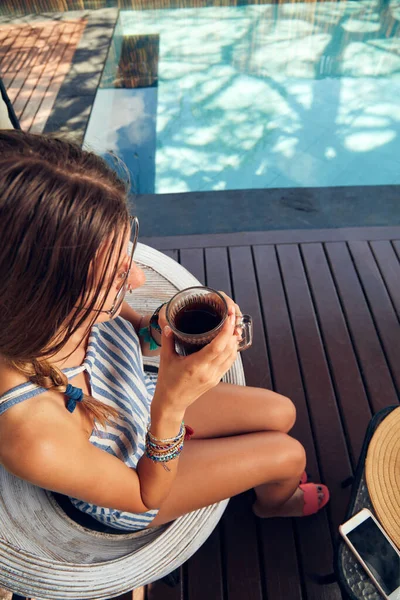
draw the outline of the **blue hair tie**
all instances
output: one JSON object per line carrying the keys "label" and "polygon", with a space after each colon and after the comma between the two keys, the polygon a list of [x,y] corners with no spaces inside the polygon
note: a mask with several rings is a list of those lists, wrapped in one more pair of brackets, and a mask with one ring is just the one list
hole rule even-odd
{"label": "blue hair tie", "polygon": [[82,401],[84,393],[82,389],[68,384],[64,393],[68,397],[67,408],[70,413],[71,413],[75,410],[77,402]]}

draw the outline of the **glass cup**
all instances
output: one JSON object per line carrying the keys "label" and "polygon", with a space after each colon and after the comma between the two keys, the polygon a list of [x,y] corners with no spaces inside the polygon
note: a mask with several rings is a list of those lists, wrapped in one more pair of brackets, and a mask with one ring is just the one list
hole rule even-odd
{"label": "glass cup", "polygon": [[[198,286],[184,289],[171,298],[166,307],[166,318],[175,336],[175,345],[177,353],[184,356],[191,354],[201,349],[215,338],[222,328],[228,315],[228,307],[225,299],[219,292],[211,288]],[[252,319],[251,315],[242,315],[237,321],[236,325],[242,328],[242,337],[238,343],[238,350],[242,351],[251,346],[253,334]]]}

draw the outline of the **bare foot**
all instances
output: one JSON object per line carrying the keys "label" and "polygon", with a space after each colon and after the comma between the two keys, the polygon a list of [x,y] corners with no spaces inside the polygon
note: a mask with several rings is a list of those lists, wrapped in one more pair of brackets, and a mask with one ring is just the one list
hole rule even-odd
{"label": "bare foot", "polygon": [[[261,518],[282,517],[296,517],[303,516],[304,502],[304,492],[298,487],[297,489],[291,498],[282,505],[276,509],[272,509],[264,506],[257,500],[253,505],[253,511],[256,516]],[[325,496],[322,488],[317,484],[319,507],[322,504]]]}

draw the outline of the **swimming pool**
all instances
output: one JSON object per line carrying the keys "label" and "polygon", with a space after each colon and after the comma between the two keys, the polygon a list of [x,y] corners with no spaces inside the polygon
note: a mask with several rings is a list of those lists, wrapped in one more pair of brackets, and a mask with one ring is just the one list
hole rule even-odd
{"label": "swimming pool", "polygon": [[[84,143],[100,152],[111,149],[124,160],[132,174],[133,190],[140,193],[170,193],[196,191],[400,184],[400,41],[399,36],[400,2],[379,2],[374,0],[340,2],[294,3],[210,8],[121,11],[100,86],[97,92]],[[123,68],[130,56],[139,65],[137,73],[126,74]],[[152,76],[143,77],[147,69]]]}

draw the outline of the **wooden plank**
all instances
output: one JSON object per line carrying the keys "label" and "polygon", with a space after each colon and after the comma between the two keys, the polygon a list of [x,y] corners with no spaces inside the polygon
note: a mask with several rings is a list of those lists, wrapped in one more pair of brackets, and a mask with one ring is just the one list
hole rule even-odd
{"label": "wooden plank", "polygon": [[205,281],[204,254],[202,249],[196,249],[184,249],[180,251],[180,263],[193,275],[200,281],[201,285],[204,285]]}
{"label": "wooden plank", "polygon": [[11,63],[15,59],[16,53],[17,39],[21,32],[21,27],[15,26],[8,26],[4,29],[10,28],[6,40],[7,40],[2,46],[1,59],[0,66],[0,70],[4,83],[4,78],[7,71]]}
{"label": "wooden plank", "polygon": [[368,301],[369,306],[374,319],[390,370],[399,394],[400,390],[400,364],[399,359],[400,337],[400,327],[398,318],[393,308],[393,306],[370,248],[366,242],[359,241],[349,243],[351,253]]}
{"label": "wooden plank", "polygon": [[202,600],[206,599],[215,600],[223,600],[223,577],[221,557],[220,532],[220,528],[217,527],[203,545],[199,549],[189,560],[186,564],[187,588],[187,594],[185,600]]}
{"label": "wooden plank", "polygon": [[224,291],[228,296],[232,297],[232,291],[229,268],[228,253],[227,248],[205,248],[206,285],[212,287],[216,285],[218,290]]}
{"label": "wooden plank", "polygon": [[[218,600],[222,600],[223,596],[222,583],[222,568],[219,530],[218,528],[205,543],[188,562],[186,566],[187,586],[187,595],[189,600],[201,600],[205,597],[209,597]],[[185,249],[180,252],[180,263],[204,285],[205,283],[205,275],[204,254],[202,249]]]}
{"label": "wooden plank", "polygon": [[[260,584],[256,523],[251,511],[251,507],[248,494],[242,494],[231,500],[222,519],[221,528],[222,557],[225,574],[227,600],[261,600],[262,596]],[[206,253],[207,285],[215,289],[222,289],[232,296],[229,272],[228,254],[225,249],[216,249]],[[246,381],[249,386],[249,372],[246,371]],[[237,281],[236,267],[240,268],[239,264],[235,264],[235,277]],[[239,290],[237,301],[242,299],[242,295]],[[246,312],[252,308],[245,303]],[[235,263],[239,257],[233,256]],[[255,288],[255,281],[253,272],[253,284]]]}
{"label": "wooden plank", "polygon": [[167,584],[162,581],[157,581],[146,586],[146,600],[184,600],[183,567],[180,568],[181,575],[181,579],[180,583],[173,587],[168,586]]}
{"label": "wooden plank", "polygon": [[[295,404],[299,418],[292,433],[294,437],[299,437],[302,421],[308,422],[305,402],[289,318],[274,246],[255,246],[253,250],[256,275],[258,280],[260,297],[270,351],[272,380],[276,391],[292,398]],[[295,536],[292,519],[267,519],[259,522],[264,584],[268,598],[290,598],[294,600],[302,598],[301,579],[297,557]],[[316,460],[312,458],[313,442],[310,427],[308,433],[304,435],[311,459],[306,467],[316,475],[317,467]],[[303,403],[305,409],[301,411]]]}
{"label": "wooden plank", "polygon": [[57,44],[62,30],[58,24],[51,28],[43,28],[41,34],[38,39],[36,45],[37,52],[31,63],[30,67],[23,71],[27,71],[21,77],[21,82],[20,89],[13,103],[14,110],[19,120],[26,105],[29,100],[34,89],[40,77],[46,66],[47,61]]}
{"label": "wooden plank", "polygon": [[26,38],[26,56],[25,61],[21,63],[9,88],[8,94],[18,117],[20,110],[15,108],[17,98],[20,93],[31,70],[37,62],[42,63],[40,56],[42,51],[44,50],[44,55],[49,54],[49,47],[47,41],[49,35],[53,29],[47,26],[45,27],[38,27],[36,32],[38,35]]}
{"label": "wooden plank", "polygon": [[223,516],[221,525],[222,529],[222,558],[224,567],[226,596],[228,600],[262,600],[262,593],[260,577],[260,569],[257,540],[256,522],[251,510],[251,498],[249,492],[232,498]]}
{"label": "wooden plank", "polygon": [[393,247],[398,258],[400,261],[400,240],[393,240]]}
{"label": "wooden plank", "polygon": [[[303,386],[284,287],[275,249],[273,246],[255,246],[254,251],[255,263],[270,350],[270,357],[275,390],[293,400],[297,410],[297,420],[291,434],[303,444],[307,455],[307,470],[311,475],[313,481],[320,480],[318,463],[314,446],[313,436]],[[299,568],[303,574],[307,598],[340,598],[337,586],[322,587],[306,576],[310,573],[324,574],[331,571],[333,554],[331,539],[326,510],[310,518],[296,520],[295,529],[298,533],[299,556],[297,560],[293,552],[296,537],[288,520],[285,520],[282,528],[282,520],[269,520],[262,523],[262,540],[264,548],[265,560],[266,589],[270,591],[268,597],[277,598],[296,598],[301,596]],[[277,584],[273,587],[270,578],[276,569]],[[275,541],[282,534],[284,542],[276,546]],[[279,593],[280,588],[285,591]]]}
{"label": "wooden plank", "polygon": [[[141,237],[142,242],[160,250],[177,247],[182,248],[201,248],[222,246],[236,246],[272,244],[301,243],[358,240],[391,240],[400,238],[400,227],[376,227],[366,228],[359,228],[316,229],[302,230],[286,230],[217,234],[194,235],[159,237]],[[176,195],[168,194],[172,199]],[[216,201],[219,195],[216,193]]]}
{"label": "wooden plank", "polygon": [[[48,118],[50,114],[61,86],[69,70],[74,53],[83,31],[86,25],[86,21],[79,20],[75,25],[71,22],[70,27],[73,27],[73,31],[64,32],[65,36],[63,43],[63,51],[57,52],[57,57],[55,60],[55,73],[53,69],[51,80],[43,96],[39,109],[33,119],[32,113],[26,114],[25,110],[21,120],[21,127],[33,133],[42,133]],[[31,103],[28,106],[29,109]]]}
{"label": "wooden plank", "polygon": [[260,559],[262,584],[268,598],[299,600],[303,598],[302,589],[302,576],[296,550],[295,533],[292,519],[264,519],[257,523],[260,537],[261,555]]}
{"label": "wooden plank", "polygon": [[31,59],[30,57],[32,48],[35,47],[41,33],[41,28],[27,26],[22,31],[18,39],[20,45],[18,50],[13,47],[13,52],[15,52],[15,58],[3,78],[4,85],[7,87],[7,93],[10,99],[11,103],[13,103],[19,91],[24,79],[25,68],[29,66]]}
{"label": "wooden plank", "polygon": [[13,75],[7,76],[8,71],[11,70],[13,63],[18,60],[18,57],[20,53],[20,45],[25,36],[23,36],[20,42],[19,38],[24,31],[24,27],[15,27],[14,33],[12,34],[12,38],[9,38],[9,43],[7,51],[5,55],[3,56],[1,64],[1,73],[4,85],[6,87],[12,79]]}
{"label": "wooden plank", "polygon": [[2,62],[7,53],[12,46],[13,42],[17,35],[16,27],[9,26],[1,26],[0,29],[0,74],[2,71]]}
{"label": "wooden plank", "polygon": [[320,328],[328,358],[340,412],[342,417],[353,466],[355,468],[360,454],[366,429],[371,417],[371,412],[360,372],[337,294],[324,251],[321,244],[304,244],[302,250],[306,269],[319,321]]}
{"label": "wooden plank", "polygon": [[400,319],[400,264],[399,259],[396,254],[393,247],[388,240],[371,242],[371,248],[383,278],[398,318]]}
{"label": "wooden plank", "polygon": [[167,256],[168,256],[177,262],[179,262],[179,251],[176,249],[172,250],[164,250],[163,253],[164,254]]}
{"label": "wooden plank", "polygon": [[51,30],[48,40],[48,45],[49,53],[47,54],[45,63],[37,68],[32,75],[28,89],[33,87],[29,101],[24,107],[19,117],[22,130],[29,131],[32,122],[36,114],[39,110],[44,99],[57,65],[61,58],[67,47],[67,41],[72,35],[70,31],[71,25],[68,25],[68,30],[66,30],[66,25],[62,23]]}
{"label": "wooden plank", "polygon": [[253,319],[254,334],[252,346],[242,353],[242,359],[245,372],[247,385],[258,387],[271,388],[271,377],[269,365],[267,348],[264,335],[264,327],[258,295],[257,283],[253,263],[252,253],[250,247],[231,247],[229,251],[232,278],[233,298],[240,307],[244,314],[250,314]]}
{"label": "wooden plank", "polygon": [[277,247],[292,323],[308,404],[310,416],[313,427],[314,439],[321,473],[335,500],[329,507],[329,512],[335,532],[345,515],[349,498],[349,490],[341,489],[341,483],[352,475],[352,471],[343,430],[325,354],[315,313],[298,247],[294,245],[286,245]]}
{"label": "wooden plank", "polygon": [[[211,598],[217,600],[223,600],[223,577],[221,555],[220,527],[218,527],[206,542],[187,563],[187,586],[188,600],[202,600],[205,598]],[[209,282],[217,283],[223,271],[229,280],[229,270],[227,260],[227,253],[225,252],[226,261],[219,263],[219,270],[216,277],[207,278],[206,283],[206,270],[208,274],[209,264],[204,264],[205,258],[202,249],[185,249],[180,252],[180,263],[204,284],[214,286]]]}
{"label": "wooden plank", "polygon": [[141,587],[125,593],[119,596],[113,598],[110,600],[145,600],[145,588]]}
{"label": "wooden plank", "polygon": [[[260,300],[270,349],[271,371],[275,391],[291,397],[295,402],[301,423],[308,410],[302,411],[298,401],[305,403],[289,319],[276,257],[275,247],[271,246],[255,246],[253,250],[256,275],[259,285]],[[302,598],[301,577],[297,557],[295,536],[292,519],[267,519],[259,522],[263,584],[268,598],[288,598],[295,600]],[[308,442],[309,449],[313,447],[311,431],[309,429]],[[308,464],[308,468],[316,472],[316,460],[313,465]],[[300,433],[299,420],[296,425],[296,432]]]}
{"label": "wooden plank", "polygon": [[2,56],[2,51],[6,48],[8,43],[7,40],[12,34],[13,33],[15,28],[11,25],[0,25],[0,56]]}
{"label": "wooden plank", "polygon": [[[231,501],[219,527],[220,543],[222,547],[223,561],[228,581],[233,578],[231,582],[226,584],[226,594],[229,599],[240,598],[243,591],[242,581],[237,588],[236,579],[244,579],[244,573],[249,573],[255,582],[256,575],[253,570],[252,561],[258,562],[256,542],[256,531],[254,521],[250,512],[246,497],[243,493],[239,498]],[[205,256],[206,285],[225,292],[228,296],[232,297],[232,288],[229,270],[228,252],[226,248],[206,248]],[[208,554],[208,571],[213,573],[213,577],[223,581],[224,573],[218,552],[219,548],[214,544],[213,551]],[[243,519],[248,523],[246,536],[242,531],[237,530],[237,522]],[[251,593],[260,594],[259,584],[254,582]],[[221,583],[217,588],[217,598],[224,598]],[[205,597],[214,598],[211,587],[209,587],[211,593],[197,596],[199,600]],[[217,566],[214,571],[214,562]],[[203,563],[206,569],[207,565]]]}
{"label": "wooden plank", "polygon": [[[301,423],[307,415],[307,409],[301,411],[301,402],[305,405],[300,375],[297,364],[297,359],[280,276],[276,258],[275,248],[271,246],[254,246],[255,267],[260,288],[260,294],[270,349],[271,366],[275,390],[292,398],[296,406],[299,417],[292,434],[303,442],[300,435],[302,431]],[[268,597],[277,598],[302,598],[301,581],[295,547],[295,539],[292,520],[283,521],[274,519],[260,522],[261,540],[263,549],[265,585]],[[311,452],[313,448],[312,435],[304,434],[308,447],[308,470],[316,474],[317,466]],[[274,540],[280,540],[277,545]]]}
{"label": "wooden plank", "polygon": [[345,243],[326,243],[326,249],[335,283],[358,360],[362,377],[373,414],[386,406],[397,404],[398,400],[391,375],[389,371],[381,345],[377,336],[375,327],[351,257],[348,249]]}

